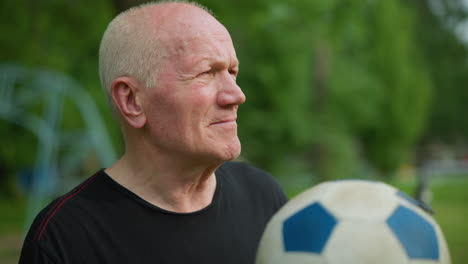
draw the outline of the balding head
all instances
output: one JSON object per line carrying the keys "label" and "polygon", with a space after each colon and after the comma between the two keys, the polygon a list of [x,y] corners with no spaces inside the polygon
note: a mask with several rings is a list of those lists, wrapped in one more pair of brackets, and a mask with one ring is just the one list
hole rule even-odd
{"label": "balding head", "polygon": [[[147,87],[156,85],[161,60],[166,56],[167,48],[174,47],[175,42],[179,41],[181,34],[193,33],[194,28],[202,26],[207,20],[217,21],[206,8],[198,4],[180,1],[150,3],[132,8],[120,14],[111,21],[104,34],[101,43],[99,53],[99,71],[102,86],[109,100],[112,83],[116,78],[124,76],[134,78]],[[195,15],[197,20],[190,19]]]}

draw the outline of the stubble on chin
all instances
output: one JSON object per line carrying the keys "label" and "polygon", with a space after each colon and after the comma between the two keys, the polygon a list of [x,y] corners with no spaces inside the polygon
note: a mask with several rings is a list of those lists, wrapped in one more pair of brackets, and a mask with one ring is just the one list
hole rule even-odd
{"label": "stubble on chin", "polygon": [[240,155],[241,151],[241,144],[238,138],[236,137],[231,143],[226,146],[225,161],[228,161],[236,159]]}

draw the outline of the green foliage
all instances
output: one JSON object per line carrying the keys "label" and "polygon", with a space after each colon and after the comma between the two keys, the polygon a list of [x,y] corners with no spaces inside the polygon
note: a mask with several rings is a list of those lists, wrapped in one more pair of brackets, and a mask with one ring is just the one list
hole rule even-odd
{"label": "green foliage", "polygon": [[[203,2],[213,8],[233,34],[242,64],[239,82],[247,94],[248,103],[241,107],[240,132],[243,143],[245,157],[269,169],[275,169],[283,160],[295,157],[314,167],[323,179],[359,175],[362,170],[362,160],[369,160],[371,165],[383,173],[389,173],[396,169],[401,163],[410,159],[412,150],[426,123],[431,95],[431,84],[414,36],[414,12],[399,1],[350,2],[332,1],[292,1],[286,5],[283,1],[259,2],[247,11],[241,5],[217,4],[213,1]],[[234,14],[242,14],[242,20]]]}
{"label": "green foliage", "polygon": [[412,11],[394,1],[379,1],[376,7],[377,11],[373,21],[373,33],[375,41],[372,49],[373,55],[372,65],[383,86],[383,94],[387,98],[380,108],[383,118],[376,124],[368,138],[369,158],[386,171],[390,171],[409,158],[408,154],[421,134],[428,114],[428,107],[430,102],[431,88],[427,70],[421,62],[421,55],[415,41],[412,17]]}
{"label": "green foliage", "polygon": [[[240,108],[239,119],[240,136],[243,143],[243,153],[246,158],[253,161],[266,168],[272,168],[274,164],[290,155],[294,155],[306,151],[310,140],[311,122],[305,121],[313,119],[309,110],[310,102],[310,91],[309,87],[312,61],[312,46],[313,36],[308,33],[309,28],[303,26],[304,18],[297,15],[298,9],[294,6],[287,5],[282,2],[258,2],[247,9],[243,8],[244,3],[237,1],[236,3],[219,5],[214,1],[205,1],[207,5],[213,9],[232,34],[241,64],[241,73],[238,80],[247,97],[247,103]],[[239,20],[239,14],[244,18]]]}
{"label": "green foliage", "polygon": [[[453,24],[465,18],[465,11],[443,0],[446,12],[438,16],[430,10],[428,0],[409,1],[397,0],[386,1],[334,0],[324,1],[290,0],[230,1],[200,0],[199,2],[211,8],[232,35],[241,64],[239,83],[247,96],[247,102],[239,110],[239,132],[243,146],[243,157],[275,174],[305,177],[324,179],[353,177],[372,171],[388,176],[403,163],[412,162],[417,145],[423,138],[441,138],[448,140],[466,138],[468,123],[463,121],[468,93],[463,84],[467,82],[466,46],[456,37]],[[115,143],[120,144],[118,127],[110,116],[99,83],[97,69],[97,57],[99,42],[104,29],[117,9],[130,1],[70,1],[50,0],[34,2],[20,0],[2,2],[0,21],[2,53],[1,61],[62,71],[78,81],[89,90],[99,104]],[[7,165],[10,172],[29,163],[35,158],[34,136],[10,124],[0,123],[0,135],[10,140],[2,144],[16,151],[0,151],[0,161]],[[62,126],[66,129],[80,129],[82,123],[73,104],[66,101]],[[39,113],[43,110],[39,104],[33,111]],[[14,148],[12,142],[19,142]]]}
{"label": "green foliage", "polygon": [[[109,122],[107,126],[112,128],[112,134],[115,139],[119,137],[117,128],[109,114],[99,82],[97,58],[100,38],[108,22],[113,15],[113,9],[109,1],[63,1],[59,0],[33,1],[20,0],[16,1],[2,1],[0,5],[0,28],[2,32],[0,39],[2,51],[0,59],[0,63],[14,63],[36,69],[47,69],[63,72],[78,80],[94,97],[99,102],[99,110],[107,115]],[[37,146],[37,138],[28,131],[16,125],[0,120],[0,134],[1,138],[0,165],[5,172],[0,176],[0,181],[7,181],[4,176],[13,177],[20,168],[29,168],[34,166],[35,154]],[[67,100],[64,105],[61,125],[65,129],[80,129],[83,124],[74,104],[71,100]],[[39,116],[44,115],[45,105],[49,99],[49,95],[45,94],[35,99],[37,102],[27,110]],[[20,85],[15,86],[15,96],[19,96],[25,88]]]}
{"label": "green foliage", "polygon": [[431,11],[429,4],[424,1],[419,1],[412,4],[413,8],[419,8],[420,14],[417,18],[417,29],[416,34],[419,43],[424,43],[421,47],[425,60],[426,64],[430,66],[430,76],[433,86],[434,100],[431,106],[431,112],[429,122],[429,127],[424,134],[424,138],[426,141],[435,139],[449,143],[458,144],[461,142],[466,142],[466,136],[468,133],[468,123],[462,113],[468,112],[468,106],[466,102],[468,98],[468,91],[465,87],[468,80],[468,65],[466,61],[468,53],[466,42],[462,42],[456,33],[456,29],[454,25],[455,21],[461,21],[466,18],[468,10],[458,9],[454,8],[462,2],[456,1],[441,1],[446,8],[445,12],[441,11],[441,15],[437,16]]}

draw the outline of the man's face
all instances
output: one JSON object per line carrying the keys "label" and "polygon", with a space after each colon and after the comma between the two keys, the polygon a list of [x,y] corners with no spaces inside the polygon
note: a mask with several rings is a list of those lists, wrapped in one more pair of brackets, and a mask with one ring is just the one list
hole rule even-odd
{"label": "man's face", "polygon": [[237,134],[237,107],[245,101],[245,96],[235,81],[238,71],[238,62],[230,36],[224,27],[213,19],[203,24],[203,29],[187,27],[178,32],[166,46],[167,53],[160,66],[156,86],[144,89],[143,107],[148,120],[147,127],[153,143],[166,153],[174,154],[180,157],[186,156],[193,160],[228,160],[236,158],[240,153],[240,144]]}

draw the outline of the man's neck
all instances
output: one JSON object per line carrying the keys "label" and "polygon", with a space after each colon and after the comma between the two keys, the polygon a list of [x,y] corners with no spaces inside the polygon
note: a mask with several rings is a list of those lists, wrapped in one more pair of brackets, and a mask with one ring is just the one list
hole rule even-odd
{"label": "man's neck", "polygon": [[195,212],[208,206],[212,201],[216,186],[216,178],[214,174],[216,169],[220,164],[208,166],[187,166],[179,161],[169,161],[153,156],[151,160],[147,160],[143,157],[135,157],[126,154],[118,161],[106,170],[106,173],[117,182],[143,199],[152,204],[165,210],[181,213]]}

